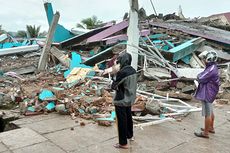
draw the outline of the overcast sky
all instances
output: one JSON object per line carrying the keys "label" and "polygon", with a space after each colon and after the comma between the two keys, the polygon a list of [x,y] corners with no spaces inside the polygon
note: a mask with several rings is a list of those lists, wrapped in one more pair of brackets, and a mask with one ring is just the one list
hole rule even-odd
{"label": "overcast sky", "polygon": [[[101,20],[105,22],[113,20],[121,20],[125,12],[129,11],[129,0],[48,0],[52,2],[54,11],[60,11],[61,16],[58,22],[67,28],[71,28],[73,27],[84,18],[91,17],[89,16],[95,15]],[[41,25],[42,30],[48,30],[48,26],[45,12],[43,4],[44,0],[0,0],[1,7],[0,10],[0,25],[2,25],[5,30],[11,31],[24,30],[26,25]],[[190,17],[207,16],[218,13],[226,12],[230,12],[230,0],[153,0],[157,13],[161,13],[165,14],[170,13],[177,12],[180,4],[183,10],[184,17]],[[153,10],[151,6],[150,0],[139,0],[139,6],[145,8],[147,15],[153,14]]]}

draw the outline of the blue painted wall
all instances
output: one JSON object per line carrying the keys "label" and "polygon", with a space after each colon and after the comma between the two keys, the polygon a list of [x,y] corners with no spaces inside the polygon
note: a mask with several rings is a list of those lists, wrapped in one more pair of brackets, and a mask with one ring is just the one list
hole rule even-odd
{"label": "blue painted wall", "polygon": [[[71,32],[62,26],[63,25],[58,24],[55,31],[53,39],[53,42],[57,42],[55,43],[61,42],[68,39],[74,37],[72,36],[76,36],[75,35],[71,33]],[[45,3],[44,5],[45,7],[47,18],[49,25],[51,25],[52,21],[54,15],[52,5],[51,3]]]}

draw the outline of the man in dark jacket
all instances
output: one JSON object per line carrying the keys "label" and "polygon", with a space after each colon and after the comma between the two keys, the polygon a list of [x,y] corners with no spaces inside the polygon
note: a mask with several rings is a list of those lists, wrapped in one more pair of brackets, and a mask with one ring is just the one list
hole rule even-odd
{"label": "man in dark jacket", "polygon": [[137,80],[136,71],[131,65],[132,58],[130,54],[128,53],[122,53],[118,58],[116,63],[120,64],[120,69],[117,74],[115,79],[112,84],[112,88],[116,91],[114,99],[115,111],[116,111],[118,128],[119,143],[115,145],[113,147],[127,149],[128,147],[127,143],[127,139],[133,140],[133,124],[131,112],[131,107],[134,102],[136,98]]}
{"label": "man in dark jacket", "polygon": [[205,51],[198,56],[205,61],[206,67],[204,71],[200,73],[197,77],[199,85],[197,89],[194,97],[202,102],[202,115],[205,116],[205,127],[200,129],[204,132],[196,133],[194,133],[196,136],[205,138],[209,138],[209,133],[215,133],[214,128],[214,116],[212,104],[215,99],[217,94],[218,94],[220,82],[218,69],[216,64],[217,58],[217,53],[213,51]]}

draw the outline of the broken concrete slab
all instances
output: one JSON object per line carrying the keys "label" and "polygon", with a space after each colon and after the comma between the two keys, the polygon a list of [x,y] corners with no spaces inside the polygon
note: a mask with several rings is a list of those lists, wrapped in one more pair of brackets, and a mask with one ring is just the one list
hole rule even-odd
{"label": "broken concrete slab", "polygon": [[47,140],[46,138],[38,134],[32,130],[27,128],[21,128],[19,129],[13,130],[1,133],[0,134],[0,139],[10,150],[14,150],[15,149],[20,148],[31,145],[37,143],[43,142]]}
{"label": "broken concrete slab", "polygon": [[0,56],[10,55],[12,54],[16,54],[21,53],[19,54],[29,52],[38,51],[40,47],[38,46],[40,45],[31,45],[29,46],[21,46],[12,48],[0,49]]}
{"label": "broken concrete slab", "polygon": [[[200,112],[190,114],[183,119],[179,122],[166,122],[156,126],[146,127],[145,126],[144,130],[134,129],[135,138],[135,142],[130,142],[130,149],[126,150],[136,153],[143,152],[169,152],[175,149],[175,153],[183,153],[188,148],[192,149],[196,147],[197,143],[205,143],[200,145],[199,149],[196,149],[197,152],[205,151],[204,147],[208,146],[209,144],[214,142],[219,144],[215,150],[217,152],[221,151],[225,152],[229,152],[229,140],[228,142],[229,136],[228,131],[230,123],[229,121],[227,121],[226,111],[229,111],[229,105],[225,105],[224,109],[220,109],[214,108],[216,112],[217,121],[216,130],[217,131],[215,135],[209,135],[212,137],[206,142],[202,139],[195,138],[193,134],[194,130],[199,130],[201,123],[203,123],[203,119],[201,116]],[[116,130],[116,125],[109,127],[99,127],[95,124],[87,125],[81,128],[78,123],[74,123],[77,124],[72,131],[70,127],[63,130],[53,132],[43,135],[52,142],[50,144],[46,141],[36,144],[30,146],[33,148],[43,147],[48,149],[51,147],[45,146],[54,144],[58,147],[62,148],[65,152],[82,153],[89,153],[102,152],[106,150],[110,152],[115,152],[120,151],[112,146],[118,142]],[[191,147],[184,146],[185,148],[181,149],[180,144],[187,144],[192,143]],[[158,137],[160,139],[157,141],[152,141],[152,136]],[[223,147],[222,141],[226,142]],[[26,148],[25,151],[30,150],[26,147],[21,148]],[[194,137],[197,141],[193,141]],[[179,146],[178,150],[176,148]],[[40,148],[42,151],[44,149]],[[53,114],[49,114],[48,116]]]}
{"label": "broken concrete slab", "polygon": [[15,69],[11,69],[10,71],[14,72],[18,75],[27,74],[35,72],[37,68],[33,65],[29,65],[27,66],[22,67]]}
{"label": "broken concrete slab", "polygon": [[159,94],[158,95],[167,97],[167,95],[170,97],[175,98],[187,100],[191,100],[192,98],[192,96],[188,94],[181,93],[171,92],[172,91],[169,92],[165,91],[167,92],[156,90],[155,89],[155,94]]}
{"label": "broken concrete slab", "polygon": [[191,24],[193,23],[185,23],[179,24],[181,23],[165,22],[152,22],[151,25],[158,27],[160,27],[168,29],[182,31],[182,32],[190,34],[196,36],[202,37],[207,39],[210,40],[228,45],[230,44],[230,32],[223,30],[207,26],[196,24],[198,23]]}
{"label": "broken concrete slab", "polygon": [[35,64],[30,64],[32,65],[28,64],[23,64],[25,65],[17,65],[14,67],[15,66],[11,67],[10,66],[6,68],[3,68],[2,71],[4,72],[15,72],[17,75],[28,74],[35,72],[37,68],[36,68]]}
{"label": "broken concrete slab", "polygon": [[190,67],[197,68],[204,68],[205,66],[203,62],[199,59],[195,53],[193,53],[191,59],[190,58],[190,63],[188,63],[192,66]]}
{"label": "broken concrete slab", "polygon": [[52,55],[54,55],[62,64],[68,68],[70,67],[70,65],[71,59],[61,51],[57,48],[56,47],[52,47],[50,51]]}
{"label": "broken concrete slab", "polygon": [[161,78],[171,78],[171,74],[170,73],[167,69],[163,68],[147,68],[145,72],[144,70],[144,76],[148,77],[149,78],[153,78],[153,76],[155,76]]}
{"label": "broken concrete slab", "polygon": [[186,78],[191,79],[196,79],[198,74],[202,72],[204,69],[200,68],[177,68],[179,75],[179,77],[184,78],[182,77]]}
{"label": "broken concrete slab", "polygon": [[196,86],[194,85],[190,85],[188,86],[187,86],[183,88],[182,87],[182,92],[185,93],[189,93],[193,92],[196,88]]}
{"label": "broken concrete slab", "polygon": [[229,104],[230,100],[228,99],[216,99],[215,102],[219,104]]}
{"label": "broken concrete slab", "polygon": [[0,42],[1,42],[7,39],[7,37],[8,39],[7,34],[1,34],[0,37]]}
{"label": "broken concrete slab", "polygon": [[209,51],[215,51],[217,54],[219,59],[220,58],[226,60],[230,60],[230,54],[227,52],[225,52],[221,50],[216,49],[210,46],[204,45],[206,46],[203,46],[197,49],[198,52]]}

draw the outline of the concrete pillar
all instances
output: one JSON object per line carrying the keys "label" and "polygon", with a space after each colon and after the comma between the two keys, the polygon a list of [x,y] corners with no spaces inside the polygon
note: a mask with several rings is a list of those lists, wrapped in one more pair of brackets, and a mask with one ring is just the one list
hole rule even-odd
{"label": "concrete pillar", "polygon": [[58,23],[60,17],[60,13],[59,12],[55,12],[57,13],[55,14],[51,25],[49,28],[48,34],[46,39],[46,43],[44,47],[43,48],[41,56],[39,61],[38,70],[41,71],[45,70],[47,63],[48,57],[51,47],[52,43],[52,39],[54,35],[55,30]]}
{"label": "concrete pillar", "polygon": [[139,11],[138,0],[129,0],[130,4],[129,21],[129,25],[127,33],[128,37],[127,48],[127,52],[131,54],[132,56],[132,67],[137,70],[138,62],[138,49],[134,47],[131,46],[139,46],[139,40],[140,34],[139,36],[138,19],[138,11],[137,13],[138,9]]}

